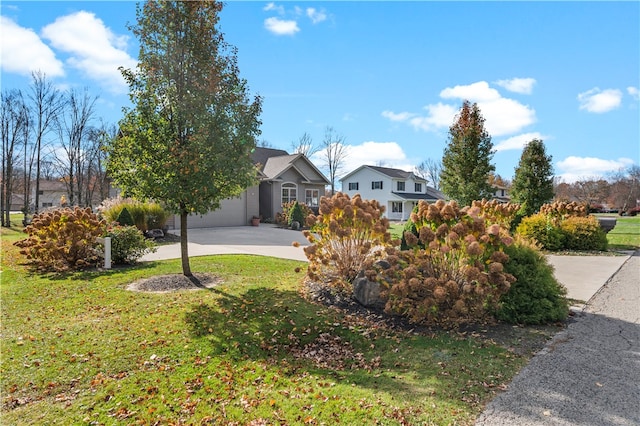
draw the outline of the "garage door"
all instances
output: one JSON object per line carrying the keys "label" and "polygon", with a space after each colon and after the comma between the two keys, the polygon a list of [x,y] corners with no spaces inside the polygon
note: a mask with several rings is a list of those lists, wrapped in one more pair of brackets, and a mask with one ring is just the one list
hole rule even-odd
{"label": "garage door", "polygon": [[[220,209],[202,216],[198,215],[191,215],[188,219],[188,228],[202,228],[228,226],[240,226],[247,225],[248,221],[246,207],[246,191],[238,198],[227,199],[222,201]],[[175,224],[179,227],[179,219],[178,217]]]}

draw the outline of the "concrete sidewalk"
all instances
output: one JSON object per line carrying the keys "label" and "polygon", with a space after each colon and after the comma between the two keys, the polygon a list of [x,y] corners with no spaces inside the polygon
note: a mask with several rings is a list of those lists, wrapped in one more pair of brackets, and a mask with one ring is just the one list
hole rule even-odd
{"label": "concrete sidewalk", "polygon": [[[249,254],[275,257],[301,261],[308,261],[302,249],[309,244],[302,232],[281,228],[271,224],[260,224],[259,227],[244,226],[194,229],[188,229],[189,257],[222,254]],[[616,273],[629,257],[629,255],[611,256],[565,256],[549,255],[549,263],[555,268],[555,275],[559,282],[567,288],[567,297],[582,302],[588,302],[609,279]],[[157,252],[145,255],[141,260],[150,261],[180,258],[180,243],[159,246]],[[299,243],[301,247],[293,247],[293,242]],[[178,236],[180,231],[171,231]]]}

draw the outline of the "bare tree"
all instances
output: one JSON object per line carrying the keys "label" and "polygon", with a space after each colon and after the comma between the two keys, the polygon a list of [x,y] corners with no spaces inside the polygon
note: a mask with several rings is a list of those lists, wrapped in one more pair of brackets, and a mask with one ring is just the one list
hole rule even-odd
{"label": "bare tree", "polygon": [[40,71],[32,72],[32,81],[29,97],[31,101],[31,105],[33,120],[33,129],[35,140],[34,148],[35,152],[36,177],[35,182],[35,212],[38,213],[41,172],[41,160],[44,136],[49,132],[64,104],[64,99],[61,92],[53,86],[51,82],[46,79],[46,74]]}
{"label": "bare tree", "polygon": [[414,173],[417,175],[427,180],[428,183],[434,188],[438,190],[440,189],[440,176],[442,169],[442,162],[430,158],[420,163],[420,164],[414,168]]}
{"label": "bare tree", "polygon": [[103,200],[109,197],[109,182],[106,171],[107,155],[107,148],[110,143],[117,138],[118,132],[117,126],[113,124],[109,125],[103,122],[100,127],[92,129],[89,134],[90,160],[88,167],[88,177],[87,179],[89,183],[86,188],[87,192],[84,199],[92,200],[94,196],[95,191],[98,191],[99,200]]}
{"label": "bare tree", "polygon": [[20,144],[27,142],[23,139],[25,130],[28,126],[29,115],[21,92],[15,89],[7,92],[2,92],[1,99],[1,108],[0,131],[2,146],[2,188],[0,192],[0,219],[2,226],[11,227],[10,214],[11,203],[13,196],[15,174],[14,169],[18,161]]}
{"label": "bare tree", "polygon": [[335,194],[335,181],[338,174],[344,166],[344,163],[348,154],[348,150],[345,144],[345,138],[336,132],[332,127],[328,126],[325,131],[325,136],[322,145],[322,157],[324,165],[328,171],[331,188],[331,194]]}
{"label": "bare tree", "polygon": [[637,206],[638,200],[640,200],[640,166],[634,165],[625,170],[621,170],[613,174],[611,178],[611,183],[607,203],[616,208],[622,213],[629,209]]}
{"label": "bare tree", "polygon": [[61,176],[67,187],[68,201],[70,205],[90,206],[90,200],[84,199],[87,175],[93,151],[89,145],[91,141],[89,137],[92,131],[90,124],[94,114],[94,105],[97,98],[91,97],[86,89],[82,94],[72,90],[68,93],[66,107],[62,113],[58,115],[57,126],[60,137],[60,145],[55,152],[56,158],[62,172]]}
{"label": "bare tree", "polygon": [[319,151],[319,147],[315,146],[310,135],[305,132],[298,140],[297,142],[292,142],[291,144],[292,152],[296,154],[302,154],[308,158],[312,156],[315,153]]}

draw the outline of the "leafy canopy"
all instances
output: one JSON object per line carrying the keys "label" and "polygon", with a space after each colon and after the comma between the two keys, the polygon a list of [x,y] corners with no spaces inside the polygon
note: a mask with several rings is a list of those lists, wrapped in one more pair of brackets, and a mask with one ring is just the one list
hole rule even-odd
{"label": "leafy canopy", "polygon": [[484,127],[484,119],[479,108],[476,103],[472,104],[465,100],[460,111],[457,115],[455,121],[449,130],[449,142],[444,152],[440,177],[440,186],[443,193],[456,201],[461,205],[471,205],[472,201],[490,197],[493,191],[489,182],[489,176],[496,168],[491,162],[494,152],[490,136]]}
{"label": "leafy canopy", "polygon": [[249,99],[246,80],[240,79],[235,49],[224,42],[223,35],[216,27],[223,4],[215,2],[165,2],[149,1],[137,9],[137,26],[130,28],[140,41],[139,63],[136,70],[120,69],[130,87],[130,98],[135,107],[125,110],[125,116],[120,123],[120,135],[109,148],[109,168],[111,175],[126,194],[144,199],[151,198],[163,201],[169,210],[184,215],[191,213],[204,214],[219,207],[221,200],[238,194],[255,182],[256,172],[250,156],[259,134],[261,98]]}

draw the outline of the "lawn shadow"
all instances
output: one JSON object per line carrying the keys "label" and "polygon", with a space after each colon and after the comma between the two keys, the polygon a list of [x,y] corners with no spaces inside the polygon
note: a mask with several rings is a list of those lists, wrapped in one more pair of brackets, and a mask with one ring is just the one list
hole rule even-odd
{"label": "lawn shadow", "polygon": [[473,346],[468,340],[451,338],[444,334],[435,337],[407,335],[354,322],[344,316],[344,312],[311,303],[296,292],[261,288],[249,290],[238,297],[216,288],[210,290],[219,296],[216,302],[195,305],[184,315],[187,328],[194,338],[207,339],[211,346],[211,356],[230,356],[238,360],[261,360],[282,366],[285,374],[293,375],[304,372],[332,381],[384,391],[405,400],[418,400],[439,395],[446,404],[465,405],[462,401],[450,398],[451,393],[458,391],[455,378],[446,370],[446,363],[450,363],[452,369],[465,364],[459,354],[483,351]]}

